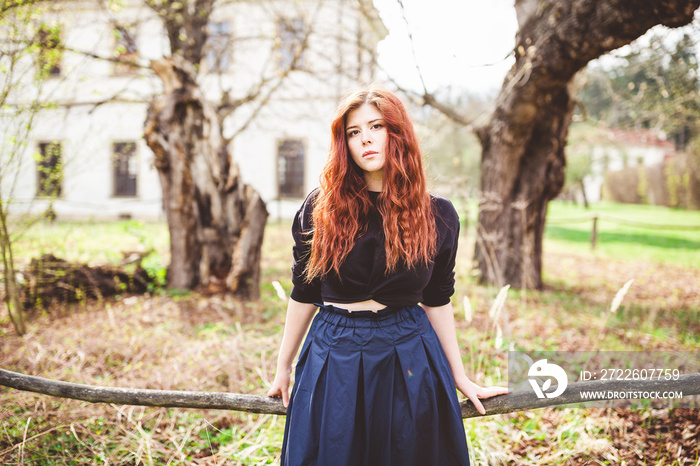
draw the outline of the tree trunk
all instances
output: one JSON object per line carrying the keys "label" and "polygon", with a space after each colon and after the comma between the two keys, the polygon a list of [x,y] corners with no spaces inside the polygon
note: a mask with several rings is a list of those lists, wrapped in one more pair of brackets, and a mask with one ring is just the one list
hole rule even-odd
{"label": "tree trunk", "polygon": [[580,182],[580,187],[582,195],[584,205],[585,209],[589,209],[589,204],[586,193],[586,187],[585,183],[582,178]]}
{"label": "tree trunk", "polygon": [[222,134],[221,125],[213,107],[207,103],[196,81],[196,75],[191,64],[176,54],[174,57],[151,61],[151,66],[164,83],[163,95],[155,99],[149,107],[145,128],[145,140],[155,155],[155,164],[159,174],[163,195],[163,203],[170,230],[171,260],[167,275],[168,287],[186,289],[202,286],[211,291],[229,291],[244,299],[257,299],[259,295],[259,278],[260,254],[265,224],[268,215],[264,202],[253,188],[241,182],[237,166],[233,162]]}
{"label": "tree trunk", "polygon": [[565,158],[564,149],[574,104],[570,85],[576,73],[591,60],[632,41],[657,24],[676,27],[690,23],[700,0],[516,0],[519,28],[516,38],[515,56],[516,62],[505,79],[496,104],[496,108],[488,124],[475,130],[482,144],[482,169],[477,238],[475,256],[484,281],[500,286],[507,284],[520,288],[542,288],[542,240],[548,202],[559,194],[564,182]]}
{"label": "tree trunk", "polygon": [[12,248],[12,242],[7,225],[7,212],[5,208],[5,204],[0,199],[0,245],[2,256],[3,277],[5,292],[5,301],[11,321],[18,335],[24,335],[26,331],[25,318],[23,304],[20,298],[19,287],[17,281]]}

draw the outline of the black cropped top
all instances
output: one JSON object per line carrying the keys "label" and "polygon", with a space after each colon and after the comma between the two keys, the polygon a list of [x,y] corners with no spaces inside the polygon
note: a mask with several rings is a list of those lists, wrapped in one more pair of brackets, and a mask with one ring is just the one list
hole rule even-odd
{"label": "black cropped top", "polygon": [[[437,237],[437,252],[433,262],[419,265],[410,270],[402,268],[385,275],[386,263],[382,217],[376,208],[371,212],[366,233],[356,238],[354,246],[341,266],[339,275],[332,271],[308,283],[305,274],[310,248],[309,242],[312,225],[312,212],[319,190],[316,189],[308,196],[295,216],[292,229],[295,244],[293,248],[294,263],[292,267],[293,290],[290,297],[298,302],[311,303],[320,303],[324,302],[345,303],[359,302],[372,299],[388,307],[400,307],[420,303],[433,307],[448,304],[454,291],[454,270],[459,231],[459,217],[449,199],[430,194],[436,222]],[[376,206],[379,192],[370,192],[370,198]]]}

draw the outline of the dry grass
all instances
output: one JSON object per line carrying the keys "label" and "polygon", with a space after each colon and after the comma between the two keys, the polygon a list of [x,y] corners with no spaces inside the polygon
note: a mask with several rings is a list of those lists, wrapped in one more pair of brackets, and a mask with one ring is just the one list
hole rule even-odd
{"label": "dry grass", "polygon": [[[47,312],[31,314],[29,331],[22,339],[15,335],[7,318],[0,321],[0,367],[24,373],[81,383],[109,386],[189,390],[239,392],[263,395],[273,375],[285,303],[278,298],[270,283],[277,279],[289,290],[288,266],[275,267],[291,246],[287,228],[272,228],[266,233],[266,245],[274,245],[264,254],[264,298],[259,303],[242,303],[226,297],[197,295],[175,296],[166,295],[126,296],[119,299],[50,308]],[[279,454],[284,421],[276,416],[229,412],[131,407],[82,403],[0,388],[0,464],[271,464]]]}
{"label": "dry grass", "polygon": [[[14,371],[82,383],[112,386],[240,392],[263,395],[273,376],[285,306],[271,282],[278,281],[289,292],[289,226],[271,226],[266,232],[262,301],[254,304],[241,303],[226,297],[197,295],[177,296],[162,295],[130,297],[58,308],[31,316],[30,332],[22,338],[15,336],[7,319],[0,320],[0,366]],[[488,313],[499,290],[475,285],[468,273],[470,247],[467,241],[461,249],[457,273],[461,278],[455,300],[459,338],[469,375],[484,385],[506,380],[507,348],[572,350],[591,349],[673,349],[700,350],[697,336],[700,272],[696,269],[601,260],[585,256],[561,253],[545,256],[548,288],[542,292],[509,291],[495,326]],[[144,464],[237,465],[272,464],[279,460],[284,417],[227,412],[97,405],[4,389],[0,389],[0,464]],[[697,464],[700,444],[698,411],[672,411],[587,410],[570,408],[537,410],[465,421],[475,464],[547,465],[552,464]],[[609,314],[610,303],[618,290],[630,277],[636,279],[613,318]],[[468,297],[472,310],[471,322],[464,318],[463,298]],[[501,327],[502,340],[496,345],[496,328]]]}
{"label": "dry grass", "polygon": [[[255,315],[255,310],[217,297],[206,298],[194,295],[188,298],[152,297],[129,297],[119,301],[73,306],[60,315],[46,315],[34,319],[29,333],[22,338],[6,335],[2,340],[2,367],[46,377],[97,385],[165,389],[241,392],[264,394],[266,384],[274,370],[277,333],[264,325],[262,319],[244,316]],[[277,438],[279,429],[272,417],[210,411],[205,412],[99,405],[56,399],[4,389],[0,392],[3,408],[0,414],[0,457],[10,461],[26,460],[36,451],[38,464],[54,464],[47,451],[56,450],[66,436],[77,456],[67,452],[76,464],[110,463],[117,464],[205,463],[196,457],[230,459],[233,453],[251,456],[262,448],[273,454],[280,446],[255,442],[259,439]],[[27,441],[16,444],[19,426],[27,427],[30,433]],[[273,431],[263,436],[260,426]],[[52,449],[46,442],[56,443]]]}

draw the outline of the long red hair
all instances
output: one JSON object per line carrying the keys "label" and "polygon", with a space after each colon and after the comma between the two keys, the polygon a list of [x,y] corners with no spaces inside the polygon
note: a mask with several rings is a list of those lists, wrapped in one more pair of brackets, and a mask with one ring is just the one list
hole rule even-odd
{"label": "long red hair", "polygon": [[385,90],[372,87],[347,94],[336,108],[331,126],[332,138],[330,153],[320,178],[321,188],[313,210],[313,236],[307,271],[308,281],[334,270],[337,274],[341,265],[354,245],[356,237],[365,233],[372,204],[362,170],[352,161],[346,137],[346,126],[348,114],[364,104],[374,105],[383,116],[388,135],[385,147],[385,162],[383,170],[383,187],[378,199],[378,208],[383,217],[383,225],[387,263],[386,273],[396,270],[399,265],[412,268],[418,264],[431,262],[435,253],[436,245],[435,221],[427,188],[421,153],[413,125],[403,104],[395,95]]}

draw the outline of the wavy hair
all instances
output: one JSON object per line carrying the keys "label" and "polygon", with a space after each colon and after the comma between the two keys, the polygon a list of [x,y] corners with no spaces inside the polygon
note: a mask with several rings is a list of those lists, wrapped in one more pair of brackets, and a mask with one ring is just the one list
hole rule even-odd
{"label": "wavy hair", "polygon": [[392,93],[372,86],[351,92],[344,97],[335,111],[331,126],[332,138],[330,152],[320,178],[321,187],[313,211],[313,234],[307,272],[307,280],[324,275],[333,270],[337,273],[355,243],[355,239],[365,233],[372,205],[362,170],[352,160],[347,142],[346,127],[348,114],[365,104],[374,105],[383,116],[388,135],[385,147],[385,162],[383,170],[383,187],[378,199],[378,210],[382,214],[387,263],[386,274],[400,266],[410,268],[432,261],[436,248],[436,227],[418,142],[412,123],[402,102]]}

